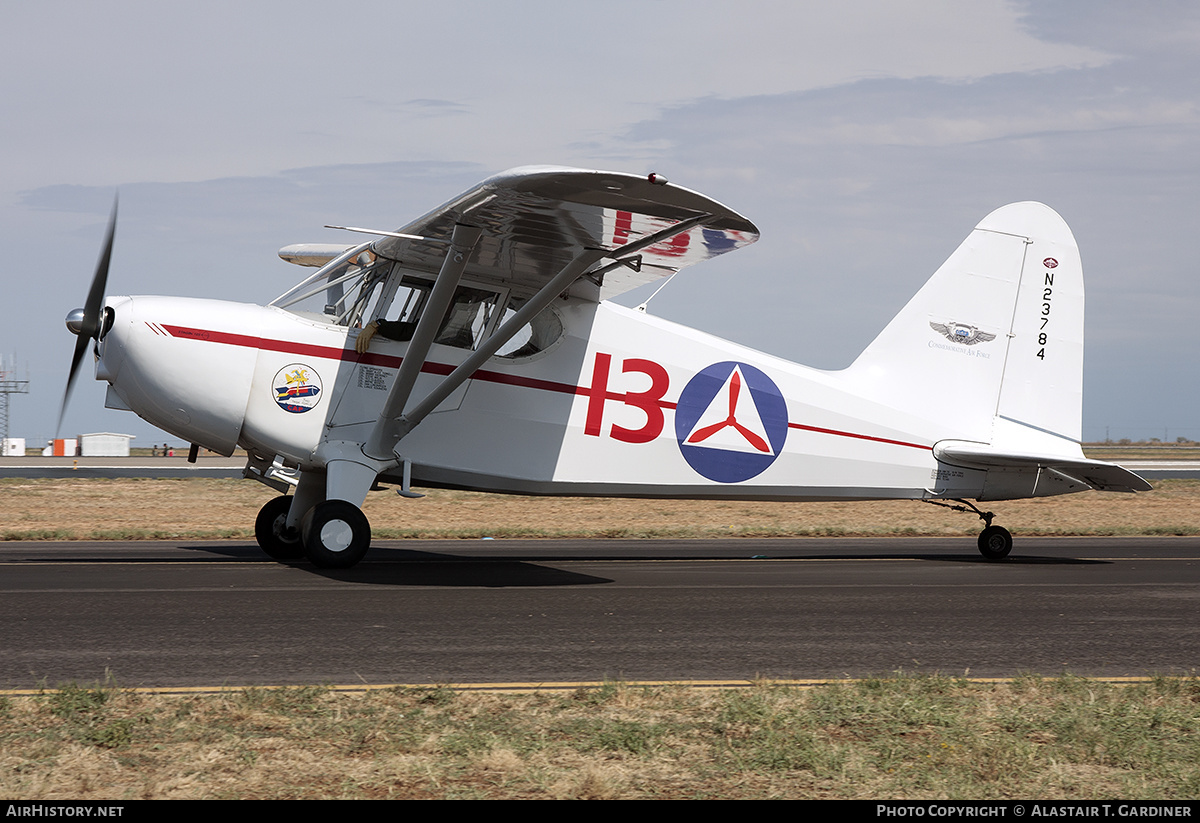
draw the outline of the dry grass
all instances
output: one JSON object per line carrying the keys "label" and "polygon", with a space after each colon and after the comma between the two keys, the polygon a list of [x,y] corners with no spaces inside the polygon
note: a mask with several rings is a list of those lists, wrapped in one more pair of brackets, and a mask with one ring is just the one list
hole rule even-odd
{"label": "dry grass", "polygon": [[556,798],[593,799],[664,798],[1063,799],[1189,799],[1200,791],[1199,689],[1195,680],[1162,680],[1126,688],[1069,678],[978,684],[938,677],[897,678],[798,690],[764,684],[741,690],[646,689],[617,684],[570,694],[458,694],[442,689],[341,694],[318,688],[255,690],[204,696],[166,696],[76,687],[32,697],[8,697],[0,705],[0,794],[9,800],[257,798],[271,799]]}
{"label": "dry grass", "polygon": [[[654,500],[509,496],[432,489],[424,499],[404,500],[387,490],[370,493],[364,507],[376,537],[462,538],[471,537],[647,537],[941,535],[971,535],[980,530],[979,518],[914,501],[814,503]],[[54,480],[0,479],[0,539],[110,539],[253,538],[253,522],[260,506],[275,494],[253,481],[190,479],[169,480],[105,479]],[[1200,534],[1200,480],[1159,480],[1151,492],[1134,495],[1088,493],[1036,500],[991,503],[1000,523],[1017,534],[1090,535]]]}

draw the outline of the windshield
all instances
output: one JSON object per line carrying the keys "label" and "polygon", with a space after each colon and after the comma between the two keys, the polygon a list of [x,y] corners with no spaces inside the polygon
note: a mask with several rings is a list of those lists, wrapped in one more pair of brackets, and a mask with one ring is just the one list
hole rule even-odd
{"label": "windshield", "polygon": [[393,268],[394,262],[378,256],[366,243],[336,258],[275,301],[271,305],[325,322],[343,326],[360,326],[372,299]]}
{"label": "windshield", "polygon": [[[406,271],[401,263],[381,257],[366,243],[337,257],[276,300],[271,305],[320,322],[358,329],[372,321],[380,321],[377,331],[382,338],[400,341],[410,340],[435,284],[429,273]],[[473,350],[522,305],[520,300],[507,301],[507,291],[465,282],[459,284],[439,324],[434,340],[437,344]],[[511,360],[522,359],[552,347],[563,334],[562,321],[553,309],[547,309],[523,327],[498,350],[497,356]]]}

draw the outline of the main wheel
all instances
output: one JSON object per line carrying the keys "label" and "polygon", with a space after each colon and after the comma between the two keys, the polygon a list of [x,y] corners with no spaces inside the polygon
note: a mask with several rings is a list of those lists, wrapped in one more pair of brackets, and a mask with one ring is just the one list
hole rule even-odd
{"label": "main wheel", "polygon": [[286,522],[293,498],[289,494],[269,500],[261,509],[256,519],[255,526],[256,539],[263,551],[270,557],[277,560],[297,559],[303,555],[303,546],[298,529],[287,529]]}
{"label": "main wheel", "polygon": [[988,560],[1003,560],[1010,552],[1013,545],[1013,540],[1010,532],[1001,526],[988,526],[980,534],[978,538],[978,547],[981,554]]}
{"label": "main wheel", "polygon": [[301,530],[304,552],[310,561],[320,568],[350,568],[360,561],[369,548],[371,532],[368,520],[358,507],[346,501],[338,500],[327,500],[318,504],[305,515],[301,523]]}

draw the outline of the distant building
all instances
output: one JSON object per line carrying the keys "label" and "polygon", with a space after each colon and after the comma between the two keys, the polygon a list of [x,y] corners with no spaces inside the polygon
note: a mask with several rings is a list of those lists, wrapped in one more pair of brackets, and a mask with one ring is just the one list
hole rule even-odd
{"label": "distant building", "polygon": [[78,452],[78,442],[77,438],[55,438],[42,452],[43,456],[77,456]]}
{"label": "distant building", "polygon": [[126,457],[130,455],[130,441],[136,436],[127,434],[109,433],[98,433],[82,434],[79,438],[81,456],[87,457],[98,456],[106,457],[117,456]]}
{"label": "distant building", "polygon": [[26,443],[25,438],[4,438],[2,445],[2,456],[8,457],[11,456],[25,456]]}

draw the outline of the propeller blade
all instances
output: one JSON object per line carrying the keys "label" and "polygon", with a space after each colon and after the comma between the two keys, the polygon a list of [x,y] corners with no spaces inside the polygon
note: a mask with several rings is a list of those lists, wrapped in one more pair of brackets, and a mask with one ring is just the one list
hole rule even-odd
{"label": "propeller blade", "polygon": [[84,315],[81,336],[97,337],[101,327],[102,303],[105,292],[117,216],[118,200],[114,196],[114,202],[107,230],[105,242],[100,259],[99,259],[84,308]]}
{"label": "propeller blade", "polygon": [[59,434],[67,406],[80,365],[92,339],[81,333],[77,338],[67,383],[65,390],[55,431],[55,440]]}
{"label": "propeller blade", "polygon": [[102,325],[102,307],[111,257],[117,216],[118,199],[114,196],[114,202],[101,255],[96,268],[84,308],[83,317],[77,337],[65,391],[55,432],[55,438],[57,439],[77,374],[91,341],[98,338]]}

